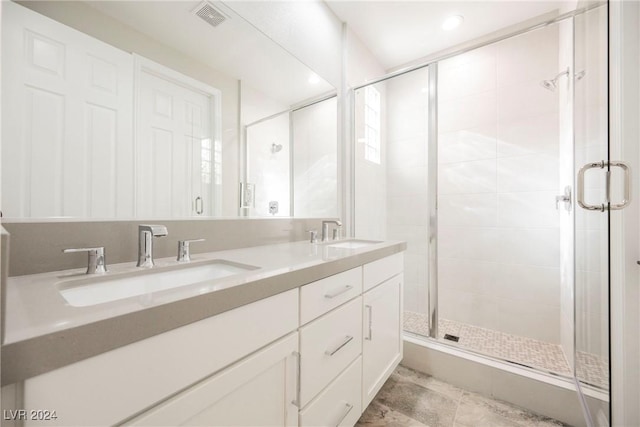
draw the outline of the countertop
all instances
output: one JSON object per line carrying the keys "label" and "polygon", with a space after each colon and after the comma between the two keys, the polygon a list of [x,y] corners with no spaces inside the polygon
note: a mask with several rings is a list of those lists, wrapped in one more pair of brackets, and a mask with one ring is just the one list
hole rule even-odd
{"label": "countertop", "polygon": [[[2,348],[2,385],[12,384],[150,337],[315,281],[405,250],[407,243],[396,241],[385,241],[354,249],[330,247],[331,243],[315,244],[304,241],[213,252],[193,255],[191,265],[222,260],[259,268],[231,276],[86,307],[70,306],[58,290],[61,285],[68,286],[87,279],[83,269],[68,270],[8,278],[6,292],[5,333]],[[130,275],[140,271],[133,262],[108,266],[109,272],[96,278]],[[156,259],[155,271],[185,268],[173,258]]]}

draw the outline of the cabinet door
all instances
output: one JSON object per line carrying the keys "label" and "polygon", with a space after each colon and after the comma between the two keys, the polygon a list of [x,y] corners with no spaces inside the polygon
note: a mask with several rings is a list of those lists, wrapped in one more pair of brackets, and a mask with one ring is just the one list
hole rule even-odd
{"label": "cabinet door", "polygon": [[126,425],[147,426],[169,425],[174,426],[297,426],[298,416],[298,409],[292,402],[296,399],[297,371],[296,353],[298,348],[298,334],[294,333],[214,376],[204,380],[173,398],[159,405],[131,421]]}
{"label": "cabinet door", "polygon": [[401,326],[403,275],[399,274],[364,294],[363,327],[363,398],[362,407],[365,409],[402,359],[402,339]]}

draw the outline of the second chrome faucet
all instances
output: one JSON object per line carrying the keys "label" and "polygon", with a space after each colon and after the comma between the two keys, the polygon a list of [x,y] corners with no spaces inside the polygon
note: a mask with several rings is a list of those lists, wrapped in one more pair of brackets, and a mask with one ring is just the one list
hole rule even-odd
{"label": "second chrome faucet", "polygon": [[138,261],[137,266],[149,268],[154,266],[153,253],[153,237],[163,237],[168,235],[167,228],[162,225],[138,225],[138,232],[139,243],[138,250]]}

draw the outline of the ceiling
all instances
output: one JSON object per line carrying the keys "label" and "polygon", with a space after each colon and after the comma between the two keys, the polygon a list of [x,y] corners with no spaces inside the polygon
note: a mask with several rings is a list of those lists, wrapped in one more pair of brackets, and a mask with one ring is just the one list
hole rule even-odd
{"label": "ceiling", "polygon": [[85,1],[88,5],[154,39],[229,76],[240,80],[269,97],[286,105],[294,105],[306,100],[334,90],[333,86],[321,79],[311,86],[308,79],[312,73],[310,69],[271,40],[222,3],[214,0],[209,2],[229,18],[217,27],[210,26],[192,12],[203,2],[196,0],[160,1]]}
{"label": "ceiling", "polygon": [[[519,0],[501,1],[433,1],[429,0],[417,1],[358,1],[326,0],[326,2],[340,20],[344,21],[369,49],[386,70],[392,69],[416,60],[536,17],[558,10],[562,7],[571,8],[576,2],[572,0],[546,1]],[[462,15],[465,21],[456,29],[447,32],[441,28],[443,20],[453,15]]]}

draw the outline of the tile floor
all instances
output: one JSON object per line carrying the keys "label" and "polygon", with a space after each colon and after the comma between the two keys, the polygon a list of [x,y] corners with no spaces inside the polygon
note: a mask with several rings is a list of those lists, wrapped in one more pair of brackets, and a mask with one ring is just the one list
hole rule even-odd
{"label": "tile floor", "polygon": [[[563,351],[559,345],[488,329],[446,319],[439,319],[439,339],[444,339],[445,333],[460,337],[457,343],[449,342],[463,348],[518,363],[523,365],[566,376],[571,376],[571,371]],[[595,355],[578,352],[577,357],[578,377],[585,382],[597,387],[608,389],[608,365],[605,360]],[[423,336],[428,336],[428,316],[420,313],[405,311],[404,316],[404,330]]]}
{"label": "tile floor", "polygon": [[564,426],[561,422],[542,416],[537,415],[523,409],[458,388],[427,375],[399,366],[391,376],[355,425],[361,427],[442,427],[476,427],[551,427]]}

